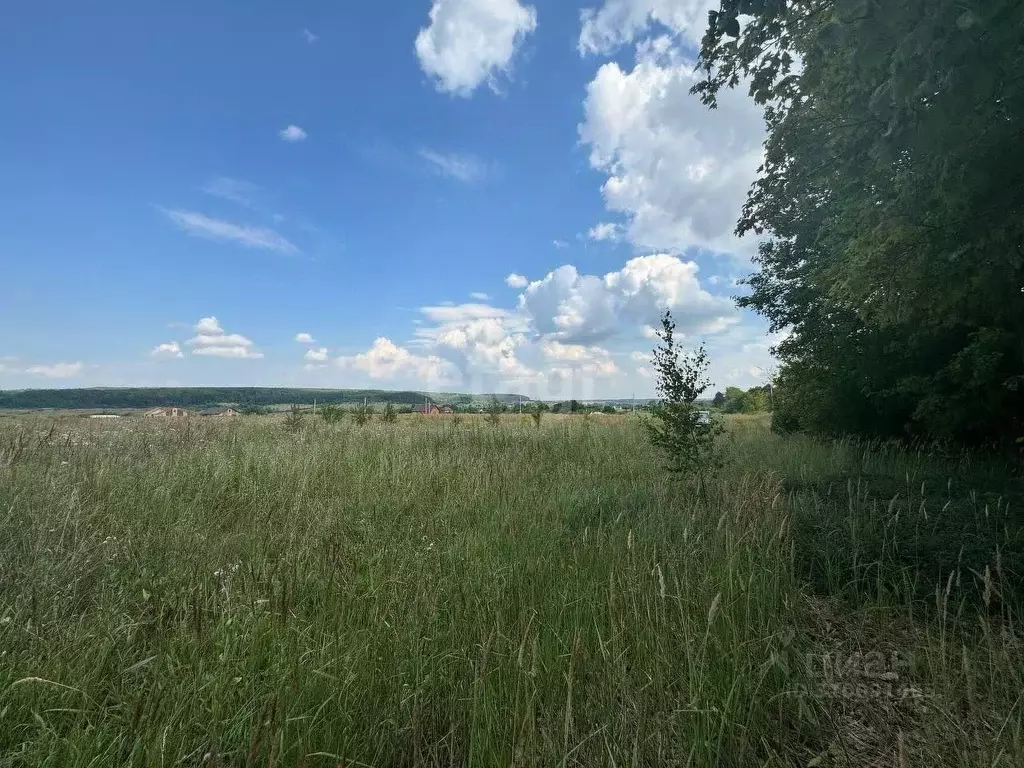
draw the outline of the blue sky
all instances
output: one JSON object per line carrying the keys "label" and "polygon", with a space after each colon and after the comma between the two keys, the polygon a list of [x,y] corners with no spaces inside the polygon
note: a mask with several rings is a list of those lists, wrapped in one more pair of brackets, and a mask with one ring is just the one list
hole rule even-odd
{"label": "blue sky", "polygon": [[0,99],[5,106],[0,131],[0,388],[121,385],[278,385],[517,391],[541,397],[650,395],[650,326],[670,307],[688,341],[707,340],[717,385],[759,383],[770,361],[764,323],[732,306],[736,278],[748,272],[753,245],[730,233],[760,157],[763,129],[759,114],[741,93],[712,114],[686,93],[707,4],[699,0],[610,0],[580,4],[547,0],[432,0],[357,4],[332,1],[162,4],[107,0],[88,4],[45,0],[9,10],[0,34]]}

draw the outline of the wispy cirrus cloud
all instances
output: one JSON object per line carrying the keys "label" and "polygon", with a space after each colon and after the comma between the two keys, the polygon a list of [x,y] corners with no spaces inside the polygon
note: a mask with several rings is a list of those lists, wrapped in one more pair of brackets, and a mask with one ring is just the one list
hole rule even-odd
{"label": "wispy cirrus cloud", "polygon": [[251,182],[227,177],[217,177],[202,187],[203,192],[212,196],[232,202],[254,210],[258,208],[255,199],[261,193],[261,187]]}
{"label": "wispy cirrus cloud", "polygon": [[483,161],[471,155],[439,152],[428,148],[423,148],[418,153],[421,158],[427,162],[429,168],[435,173],[466,183],[476,183],[484,180],[488,173],[488,167]]}
{"label": "wispy cirrus cloud", "polygon": [[302,29],[302,35],[306,42],[311,45],[316,43],[320,37],[307,28]]}
{"label": "wispy cirrus cloud", "polygon": [[201,187],[201,191],[210,196],[236,204],[253,212],[262,218],[271,220],[275,224],[280,224],[286,220],[285,216],[275,211],[272,200],[275,196],[263,187],[255,183],[241,179],[224,176],[220,176],[213,179]]}
{"label": "wispy cirrus cloud", "polygon": [[213,218],[197,212],[173,209],[161,209],[180,229],[190,235],[218,240],[231,241],[248,247],[265,249],[290,254],[299,253],[299,248],[277,232],[269,228],[245,226],[220,219]]}
{"label": "wispy cirrus cloud", "polygon": [[60,362],[49,365],[41,364],[28,366],[25,370],[26,373],[54,379],[63,379],[74,378],[80,375],[85,369],[85,364],[82,362]]}

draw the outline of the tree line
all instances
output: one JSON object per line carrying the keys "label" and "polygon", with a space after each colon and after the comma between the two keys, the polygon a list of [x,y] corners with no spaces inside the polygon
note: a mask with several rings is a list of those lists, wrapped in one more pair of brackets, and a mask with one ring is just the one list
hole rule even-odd
{"label": "tree line", "polygon": [[1024,438],[1024,140],[1024,45],[1024,2],[1009,0],[725,0],[710,14],[698,61],[701,78],[692,91],[713,109],[723,88],[743,87],[763,107],[768,131],[763,164],[738,221],[737,234],[765,235],[740,304],[763,314],[775,331],[790,331],[776,351],[781,363],[774,392],[774,422],[776,429],[951,440],[969,443],[1012,444]]}
{"label": "tree line", "polygon": [[754,386],[746,391],[738,387],[727,387],[725,392],[716,392],[712,401],[714,407],[726,413],[733,413],[752,414],[772,410],[773,400],[772,389],[770,385]]}
{"label": "tree line", "polygon": [[[197,408],[228,404],[253,412],[273,406],[296,404],[359,405],[365,401],[411,407],[422,404],[426,399],[468,409],[482,397],[464,394],[430,394],[412,391],[392,391],[356,389],[330,390],[291,388],[212,387],[188,387],[184,388],[101,388],[33,390],[0,390],[0,409],[138,409],[171,406]],[[520,396],[513,394],[491,395],[504,403],[520,400]]]}

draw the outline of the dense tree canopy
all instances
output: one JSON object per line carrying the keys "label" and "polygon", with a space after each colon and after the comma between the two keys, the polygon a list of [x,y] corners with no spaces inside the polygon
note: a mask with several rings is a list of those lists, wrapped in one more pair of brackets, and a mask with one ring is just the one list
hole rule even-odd
{"label": "dense tree canopy", "polygon": [[769,132],[764,162],[736,230],[767,235],[742,303],[766,316],[775,330],[793,330],[781,345],[775,411],[778,427],[951,438],[975,442],[1009,441],[1024,434],[1024,78],[1024,5],[1018,0],[726,0],[710,18],[699,61],[706,77],[693,89],[712,108],[720,88],[744,85],[764,109]]}
{"label": "dense tree canopy", "polygon": [[715,403],[727,413],[744,413],[748,414],[762,412],[770,409],[769,386],[756,386],[746,391],[740,388],[729,386],[720,401]]}

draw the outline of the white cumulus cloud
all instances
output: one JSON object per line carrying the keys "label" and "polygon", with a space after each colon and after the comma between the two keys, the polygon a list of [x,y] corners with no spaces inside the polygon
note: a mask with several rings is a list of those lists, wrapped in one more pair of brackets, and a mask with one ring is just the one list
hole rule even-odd
{"label": "white cumulus cloud", "polygon": [[462,305],[446,304],[422,307],[420,311],[428,320],[440,324],[447,324],[469,322],[480,319],[509,317],[512,313],[508,310],[481,303],[467,303]]}
{"label": "white cumulus cloud", "polygon": [[517,0],[433,0],[429,14],[430,24],[420,30],[415,42],[415,50],[423,71],[434,80],[438,90],[468,97],[483,82],[496,91],[499,76],[509,74],[513,58],[527,36],[537,28],[537,15],[533,6],[524,6]]}
{"label": "white cumulus cloud", "polygon": [[535,376],[536,372],[519,359],[517,351],[527,343],[526,323],[518,312],[480,303],[467,303],[459,305],[426,306],[419,310],[427,324],[420,324],[415,333],[415,343],[432,355],[444,360],[452,377],[457,376],[459,385],[480,389],[489,388],[482,382],[491,381],[495,387],[498,381],[524,380]]}
{"label": "white cumulus cloud", "polygon": [[640,34],[647,33],[652,24],[666,28],[695,46],[701,41],[707,21],[707,11],[719,8],[719,0],[606,0],[601,7],[584,10],[581,14],[581,30],[578,46],[581,53],[607,54],[624,44],[631,42]]}
{"label": "white cumulus cloud", "polygon": [[[753,241],[741,243],[732,233],[761,160],[765,131],[760,110],[741,88],[721,92],[718,109],[710,110],[688,92],[700,73],[693,72],[693,62],[682,55],[675,41],[664,37],[638,45],[634,68],[625,70],[617,61],[603,64],[587,87],[583,120],[578,129],[581,142],[590,148],[589,164],[607,177],[601,188],[607,209],[624,217],[624,234],[637,248],[681,252],[693,245],[728,254],[753,249]],[[592,230],[592,235],[607,232],[602,223]]]}
{"label": "white cumulus cloud", "polygon": [[505,278],[505,282],[509,287],[516,288],[523,288],[529,285],[529,279],[524,276],[515,273],[511,273]]}
{"label": "white cumulus cloud", "polygon": [[244,359],[255,359],[262,358],[263,354],[256,349],[253,342],[246,337],[236,333],[226,333],[220,325],[216,317],[210,316],[199,320],[195,326],[196,336],[187,342],[192,355]]}
{"label": "white cumulus cloud", "polygon": [[738,321],[738,314],[730,301],[713,296],[702,288],[697,277],[697,265],[667,253],[633,258],[620,270],[600,276],[582,274],[572,265],[563,265],[543,278],[530,284],[520,297],[520,309],[530,320],[532,327],[541,335],[567,342],[586,343],[610,337],[627,327],[650,325],[666,310],[671,310],[682,333],[699,332],[714,333]]}
{"label": "white cumulus cloud", "polygon": [[760,338],[741,324],[742,316],[730,300],[710,294],[701,286],[696,263],[663,253],[629,259],[618,269],[602,274],[587,274],[567,263],[531,283],[522,277],[522,290],[515,308],[494,307],[482,298],[463,304],[442,303],[421,307],[410,340],[398,343],[386,337],[378,338],[370,349],[336,360],[341,369],[362,373],[372,379],[386,379],[417,389],[442,383],[461,392],[517,391],[549,399],[627,396],[633,392],[651,392],[647,372],[651,353],[637,350],[653,332],[665,310],[671,310],[678,326],[677,337],[690,346],[704,340],[727,365],[715,368],[727,372],[736,366],[729,354]]}
{"label": "white cumulus cloud", "polygon": [[314,362],[326,362],[328,359],[328,348],[319,348],[317,349],[311,349],[306,352],[304,356],[307,361]]}
{"label": "white cumulus cloud", "polygon": [[202,318],[196,323],[195,330],[199,333],[212,335],[224,333],[216,317],[210,317]]}
{"label": "white cumulus cloud", "polygon": [[166,342],[158,345],[152,349],[150,354],[154,357],[177,358],[183,357],[183,353],[178,342]]}
{"label": "white cumulus cloud", "polygon": [[279,136],[283,140],[291,143],[300,142],[306,139],[308,135],[302,128],[296,125],[290,124],[279,132]]}
{"label": "white cumulus cloud", "polygon": [[303,332],[298,332],[294,338],[294,341],[299,343],[306,344],[311,344],[315,343],[315,340],[311,334]]}
{"label": "white cumulus cloud", "polygon": [[527,341],[526,335],[516,329],[515,318],[494,316],[459,322],[453,322],[436,329],[421,330],[420,334],[429,339],[431,352],[450,363],[460,372],[462,382],[471,383],[482,378],[498,381],[526,380],[536,376],[536,372],[520,359],[517,352]]}
{"label": "white cumulus cloud", "polygon": [[618,375],[620,371],[609,351],[598,346],[590,346],[579,344],[566,344],[553,339],[542,343],[543,356],[552,363],[549,370],[560,376],[566,376],[572,373],[581,373],[589,376],[608,377]]}
{"label": "white cumulus cloud", "polygon": [[615,298],[605,285],[603,279],[597,276],[580,274],[574,265],[563,265],[541,279],[530,284],[520,297],[520,308],[531,320],[532,325],[540,335],[559,337],[567,341],[582,341],[605,338],[613,334],[618,326]]}
{"label": "white cumulus cloud", "polygon": [[243,346],[222,346],[200,347],[193,350],[192,354],[202,356],[244,359],[255,359],[262,358],[263,354],[252,350]]}
{"label": "white cumulus cloud", "polygon": [[351,356],[339,357],[336,362],[341,368],[350,368],[366,374],[372,379],[391,379],[402,377],[415,381],[432,384],[446,381],[449,370],[444,361],[433,355],[417,355],[406,348],[398,346],[386,337],[378,337],[368,351]]}
{"label": "white cumulus cloud", "polygon": [[587,234],[588,238],[594,241],[615,241],[619,239],[621,232],[621,228],[618,224],[607,222],[601,222],[590,229]]}

